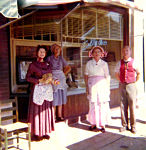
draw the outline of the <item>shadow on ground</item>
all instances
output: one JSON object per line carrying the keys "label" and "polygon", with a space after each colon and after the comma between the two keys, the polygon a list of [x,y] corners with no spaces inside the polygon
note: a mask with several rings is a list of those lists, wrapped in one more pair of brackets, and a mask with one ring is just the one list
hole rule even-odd
{"label": "shadow on ground", "polygon": [[[146,150],[146,137],[137,137],[136,135],[132,135],[132,137],[127,136],[116,133],[107,132],[107,130],[105,133],[97,132],[97,135],[93,136],[92,137],[79,142],[68,146],[66,147],[70,150]],[[86,121],[85,122],[80,124],[81,123],[74,124],[76,125],[72,125],[69,127],[80,128],[78,129],[88,130],[89,132],[89,128],[90,124]],[[106,126],[106,129],[115,129],[119,130],[119,127],[113,126]],[[143,123],[142,121],[141,123]]]}
{"label": "shadow on ground", "polygon": [[[136,122],[143,123],[141,124],[146,124],[146,121],[138,119],[136,119]],[[117,119],[121,120],[121,117],[111,117],[111,119],[114,119],[112,120]],[[129,118],[129,120],[130,120],[130,119]]]}
{"label": "shadow on ground", "polygon": [[114,133],[108,132],[104,133],[101,133],[97,135],[82,141],[71,145],[67,147],[70,150],[146,150],[146,138],[134,137],[129,137],[122,135]]}
{"label": "shadow on ground", "polygon": [[[83,120],[85,121],[82,121],[82,123],[78,123],[69,125],[71,127],[77,128],[89,131],[90,124],[87,120]],[[115,129],[119,130],[121,128],[119,127],[110,125],[106,125],[106,128]],[[95,131],[96,133],[96,130]],[[94,131],[93,130],[93,132],[94,132]]]}

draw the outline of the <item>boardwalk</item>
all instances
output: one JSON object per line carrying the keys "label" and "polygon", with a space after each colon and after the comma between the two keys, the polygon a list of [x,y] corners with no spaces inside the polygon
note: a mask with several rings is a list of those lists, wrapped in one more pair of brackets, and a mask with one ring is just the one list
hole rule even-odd
{"label": "boardwalk", "polygon": [[[64,122],[58,123],[56,125],[56,131],[52,132],[50,140],[45,140],[38,142],[32,142],[32,150],[146,150],[146,102],[145,102],[143,97],[143,100],[139,100],[139,109],[137,109],[137,133],[133,134],[129,131],[127,131],[122,133],[118,132],[121,125],[120,114],[120,109],[119,107],[111,109],[111,114],[112,118],[111,122],[106,129],[106,133],[102,133],[90,131],[88,129],[89,125],[86,121],[82,122],[79,121],[78,123],[71,125],[68,126],[68,124]],[[22,140],[22,145],[21,147],[25,150],[27,150],[27,142],[24,140]]]}

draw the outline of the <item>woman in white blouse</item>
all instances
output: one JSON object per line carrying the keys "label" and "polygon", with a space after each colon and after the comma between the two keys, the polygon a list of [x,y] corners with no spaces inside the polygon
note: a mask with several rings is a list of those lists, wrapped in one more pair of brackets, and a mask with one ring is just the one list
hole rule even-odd
{"label": "woman in white blouse", "polygon": [[88,121],[89,121],[91,125],[89,129],[92,130],[96,129],[97,130],[103,132],[105,132],[105,125],[110,118],[110,111],[109,107],[110,95],[110,77],[109,73],[108,64],[104,61],[101,59],[104,53],[104,51],[102,47],[98,46],[92,48],[91,52],[92,58],[93,56],[92,60],[89,60],[86,65],[84,78],[85,80],[87,97],[89,100],[89,104]]}

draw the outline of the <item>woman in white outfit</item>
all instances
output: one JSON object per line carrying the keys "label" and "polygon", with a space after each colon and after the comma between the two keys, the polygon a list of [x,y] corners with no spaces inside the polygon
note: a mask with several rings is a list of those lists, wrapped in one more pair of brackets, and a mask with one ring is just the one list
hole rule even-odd
{"label": "woman in white outfit", "polygon": [[97,129],[103,132],[105,132],[105,126],[110,118],[110,110],[109,106],[110,96],[110,77],[109,73],[108,64],[104,61],[101,59],[104,53],[104,51],[102,47],[98,46],[94,47],[93,47],[91,51],[91,54],[93,58],[87,62],[85,70],[85,75],[84,75],[86,87],[87,98],[89,99],[89,107],[88,120],[90,123],[91,124],[90,129],[91,130]]}

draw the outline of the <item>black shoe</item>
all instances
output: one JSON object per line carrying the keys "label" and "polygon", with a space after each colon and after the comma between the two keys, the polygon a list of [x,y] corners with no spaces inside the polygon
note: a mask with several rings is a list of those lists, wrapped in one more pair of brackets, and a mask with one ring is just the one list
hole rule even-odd
{"label": "black shoe", "polygon": [[119,130],[119,132],[123,132],[127,130],[128,130],[130,129],[126,126],[127,127],[121,127]]}
{"label": "black shoe", "polygon": [[60,122],[65,120],[65,119],[61,117],[57,117],[56,120],[56,122]]}
{"label": "black shoe", "polygon": [[38,135],[34,135],[31,137],[31,141],[39,141],[43,140],[43,137],[37,136]]}
{"label": "black shoe", "polygon": [[96,125],[94,126],[90,126],[89,129],[90,131],[94,131],[96,129]]}
{"label": "black shoe", "polygon": [[49,141],[50,137],[49,135],[44,135],[43,137],[44,139],[48,139]]}
{"label": "black shoe", "polygon": [[105,133],[105,128],[101,128],[100,131],[103,133]]}
{"label": "black shoe", "polygon": [[132,126],[131,131],[133,134],[136,134],[136,130],[134,126],[133,128]]}

